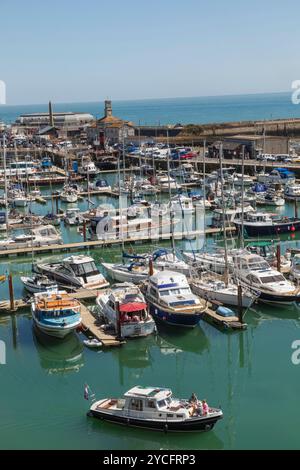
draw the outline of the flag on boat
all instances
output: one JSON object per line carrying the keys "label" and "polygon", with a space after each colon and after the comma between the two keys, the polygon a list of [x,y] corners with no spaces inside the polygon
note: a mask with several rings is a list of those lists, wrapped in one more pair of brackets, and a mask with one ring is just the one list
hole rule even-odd
{"label": "flag on boat", "polygon": [[89,389],[87,384],[85,384],[84,391],[84,399],[89,400]]}

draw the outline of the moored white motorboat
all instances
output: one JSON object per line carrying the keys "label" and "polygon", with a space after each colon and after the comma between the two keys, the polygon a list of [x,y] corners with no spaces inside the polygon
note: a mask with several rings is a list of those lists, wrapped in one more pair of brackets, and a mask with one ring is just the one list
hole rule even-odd
{"label": "moored white motorboat", "polygon": [[131,337],[135,337],[148,336],[156,331],[156,326],[152,317],[149,313],[147,304],[143,295],[138,287],[130,283],[124,283],[122,284],[116,284],[106,292],[98,295],[96,301],[98,308],[98,312],[105,320],[108,324],[112,325],[117,334],[124,338]]}
{"label": "moored white motorboat", "polygon": [[94,260],[92,257],[85,255],[73,255],[64,259],[60,262],[52,263],[37,263],[34,268],[35,272],[43,274],[50,278],[55,280],[61,284],[72,286],[76,288],[93,289],[100,289],[109,286],[109,284],[104,277],[99,271],[95,264]]}
{"label": "moored white motorboat", "polygon": [[32,277],[26,276],[21,276],[20,278],[26,290],[32,293],[44,292],[48,292],[52,291],[53,292],[57,291],[58,287],[57,283],[48,279],[46,276],[40,275],[36,275]]}

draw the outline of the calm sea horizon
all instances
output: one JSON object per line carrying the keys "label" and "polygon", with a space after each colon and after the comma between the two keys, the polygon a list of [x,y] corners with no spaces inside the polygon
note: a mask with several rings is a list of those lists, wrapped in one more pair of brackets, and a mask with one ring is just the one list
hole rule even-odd
{"label": "calm sea horizon", "polygon": [[[290,91],[279,93],[268,93],[237,95],[211,96],[205,97],[172,98],[131,100],[112,100],[113,114],[123,119],[132,121],[137,125],[149,125],[201,123],[256,120],[283,118],[295,118],[300,117],[300,107],[292,103]],[[13,123],[19,115],[29,113],[48,112],[48,104],[19,105],[0,105],[0,122]],[[103,115],[104,101],[97,102],[63,103],[53,103],[54,112],[87,112],[99,119]]]}

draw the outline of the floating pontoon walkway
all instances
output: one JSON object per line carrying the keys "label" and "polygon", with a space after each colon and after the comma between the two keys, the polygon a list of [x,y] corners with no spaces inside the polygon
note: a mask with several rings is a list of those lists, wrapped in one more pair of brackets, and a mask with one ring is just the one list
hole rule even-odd
{"label": "floating pontoon walkway", "polygon": [[84,330],[88,330],[97,340],[101,342],[104,347],[118,346],[122,345],[125,341],[119,341],[116,337],[105,332],[103,330],[98,323],[99,321],[92,314],[87,307],[81,304],[81,309],[82,325]]}
{"label": "floating pontoon walkway", "polygon": [[[158,234],[158,233],[154,235],[130,237],[126,238],[122,241],[120,238],[89,241],[84,241],[62,244],[56,244],[40,246],[13,248],[4,248],[0,250],[0,258],[14,257],[27,255],[31,255],[33,253],[50,253],[67,251],[75,251],[122,244],[122,242],[126,243],[147,242],[156,242],[160,240],[167,240],[171,238],[171,233],[166,233]],[[218,228],[207,228],[204,233],[203,230],[197,230],[186,232],[175,232],[174,235],[175,239],[191,239],[191,237],[195,237],[201,235],[214,235],[222,232],[222,229]],[[231,232],[235,232],[235,227],[229,226],[231,227],[226,227],[226,231]]]}

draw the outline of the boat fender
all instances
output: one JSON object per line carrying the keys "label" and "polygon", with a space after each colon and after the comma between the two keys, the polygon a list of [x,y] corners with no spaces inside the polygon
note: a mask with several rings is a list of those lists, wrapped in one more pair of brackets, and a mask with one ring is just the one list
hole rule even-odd
{"label": "boat fender", "polygon": [[168,426],[166,423],[164,426],[164,431],[167,432],[168,430]]}
{"label": "boat fender", "polygon": [[130,420],[131,419],[127,418],[127,423],[128,427],[130,424]]}

